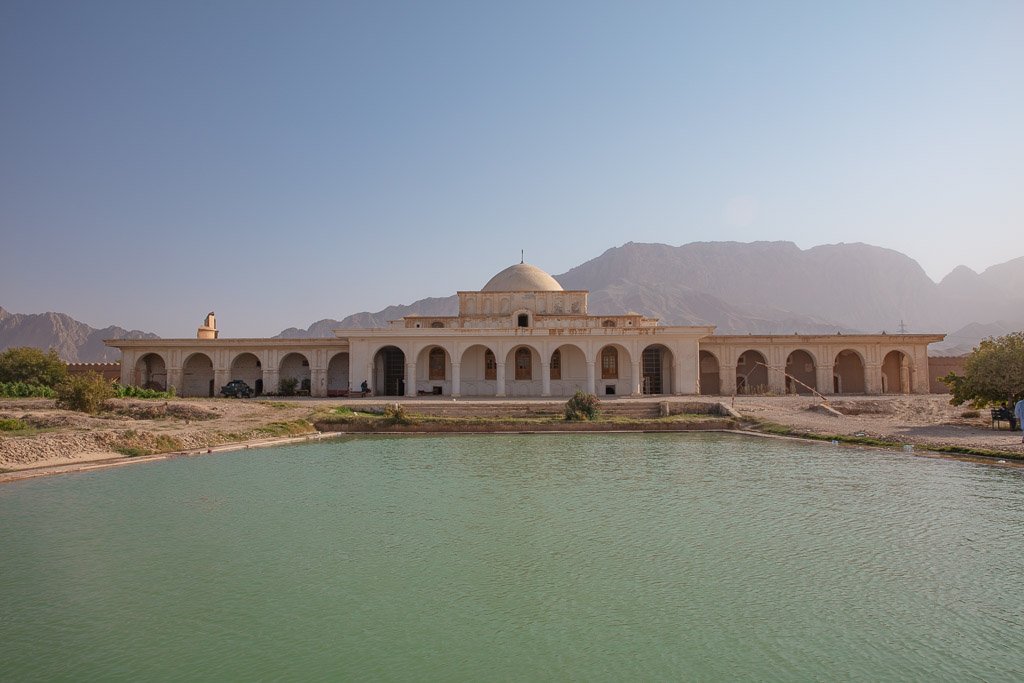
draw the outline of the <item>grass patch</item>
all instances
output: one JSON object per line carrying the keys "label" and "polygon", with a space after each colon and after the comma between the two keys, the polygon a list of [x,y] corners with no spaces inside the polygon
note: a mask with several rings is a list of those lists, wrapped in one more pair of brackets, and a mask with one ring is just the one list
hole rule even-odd
{"label": "grass patch", "polygon": [[289,408],[294,407],[294,404],[290,404],[285,402],[277,401],[259,401],[258,403],[272,408],[279,409],[285,409]]}
{"label": "grass patch", "polygon": [[306,434],[314,431],[313,424],[303,419],[298,420],[274,422],[258,428],[253,431],[259,434],[269,436],[275,436],[279,437]]}
{"label": "grass patch", "polygon": [[110,444],[113,451],[127,457],[135,457],[184,450],[184,446],[179,439],[165,434],[156,434],[140,433],[134,430],[127,430],[118,436],[116,440]]}
{"label": "grass patch", "polygon": [[9,419],[0,419],[0,431],[11,432],[16,431],[20,431],[28,429],[30,425],[19,419],[11,418]]}

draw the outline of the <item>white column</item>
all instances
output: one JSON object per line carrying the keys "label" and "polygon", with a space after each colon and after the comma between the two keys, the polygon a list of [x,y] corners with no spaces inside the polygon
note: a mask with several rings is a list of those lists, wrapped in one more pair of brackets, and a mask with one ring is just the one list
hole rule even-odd
{"label": "white column", "polygon": [[176,394],[181,395],[182,390],[183,370],[179,367],[168,367],[166,368],[167,376],[167,390],[169,391],[173,387]]}
{"label": "white column", "polygon": [[496,390],[495,397],[503,397],[506,395],[505,386],[505,363],[501,362],[496,362]]}
{"label": "white column", "polygon": [[590,394],[596,394],[595,377],[595,361],[586,361],[587,367],[587,377],[586,392]]}
{"label": "white column", "polygon": [[737,368],[734,361],[732,364],[720,363],[719,368],[719,372],[721,391],[723,395],[735,395],[737,388]]}
{"label": "white column", "polygon": [[824,395],[830,395],[834,393],[833,379],[834,367],[831,361],[825,356],[825,361],[819,363],[816,367],[817,391]]}
{"label": "white column", "polygon": [[452,373],[451,396],[454,397],[459,397],[461,394],[461,364],[454,361],[451,365]]}
{"label": "white column", "polygon": [[631,395],[638,396],[642,394],[642,387],[641,364],[640,360],[634,360],[632,363],[632,376]]}
{"label": "white column", "polygon": [[326,369],[315,368],[311,370],[311,396],[318,397],[326,397]]}
{"label": "white column", "polygon": [[870,394],[881,394],[881,364],[865,364],[865,393]]}
{"label": "white column", "polygon": [[[380,395],[383,388],[374,386],[375,379],[374,374],[374,366],[372,362],[367,363],[365,370],[365,378],[370,388],[373,395]],[[353,390],[355,387],[354,380],[351,380]]]}
{"label": "white column", "polygon": [[405,397],[414,397],[417,395],[416,390],[416,362],[409,362],[406,364],[405,385]]}
{"label": "white column", "polygon": [[541,362],[542,381],[541,394],[542,397],[548,397],[551,395],[550,382],[550,363]]}
{"label": "white column", "polygon": [[215,368],[214,377],[214,396],[219,396],[220,389],[230,381],[230,369],[226,368]]}

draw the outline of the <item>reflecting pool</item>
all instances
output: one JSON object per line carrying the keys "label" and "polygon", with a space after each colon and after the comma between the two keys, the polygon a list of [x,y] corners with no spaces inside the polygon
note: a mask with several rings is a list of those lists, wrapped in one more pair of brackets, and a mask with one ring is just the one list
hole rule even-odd
{"label": "reflecting pool", "polygon": [[505,680],[1021,680],[1024,676],[1024,471],[914,457],[900,453],[724,435],[630,434],[555,434],[415,437],[365,437],[189,458],[0,485],[0,680],[268,679]]}

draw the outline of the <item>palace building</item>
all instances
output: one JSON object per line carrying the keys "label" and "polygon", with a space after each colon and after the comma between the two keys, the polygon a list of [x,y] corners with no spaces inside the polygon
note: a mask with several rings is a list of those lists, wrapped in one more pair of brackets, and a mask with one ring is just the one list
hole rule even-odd
{"label": "palace building", "polygon": [[518,263],[498,273],[478,291],[458,291],[459,308],[457,316],[405,316],[384,328],[335,330],[333,339],[253,339],[220,337],[212,312],[193,338],[172,339],[108,340],[105,344],[122,350],[121,384],[174,389],[180,396],[214,396],[229,380],[242,379],[259,393],[276,393],[283,382],[310,396],[348,396],[367,382],[374,396],[565,397],[580,389],[607,398],[615,396],[771,393],[928,393],[928,344],[943,340],[943,334],[771,335],[715,335],[713,326],[667,326],[639,314],[589,315],[587,291],[564,290],[553,277],[533,265]]}

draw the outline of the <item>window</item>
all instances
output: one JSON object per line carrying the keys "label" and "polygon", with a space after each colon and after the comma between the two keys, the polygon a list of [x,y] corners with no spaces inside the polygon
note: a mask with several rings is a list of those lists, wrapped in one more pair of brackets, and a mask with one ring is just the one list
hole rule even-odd
{"label": "window", "polygon": [[561,357],[560,350],[555,350],[552,355],[550,365],[550,379],[555,380],[561,380]]}
{"label": "window", "polygon": [[445,351],[439,347],[435,347],[430,351],[429,358],[429,380],[445,380]]}
{"label": "window", "polygon": [[517,323],[518,327],[524,327],[524,328],[529,326],[529,314],[519,314],[517,317]]}
{"label": "window", "polygon": [[522,347],[515,351],[515,380],[532,380],[532,355],[530,349]]}
{"label": "window", "polygon": [[435,321],[431,323],[431,328],[442,328],[444,327],[444,323],[440,321]]}
{"label": "window", "polygon": [[485,368],[484,379],[486,380],[496,380],[496,361],[493,352],[489,349],[485,350],[484,361]]}
{"label": "window", "polygon": [[602,327],[608,328],[615,327],[616,327],[616,323],[615,321],[610,319],[607,319],[602,322]]}
{"label": "window", "polygon": [[601,353],[601,379],[618,379],[617,360],[617,350],[613,347],[604,347]]}

